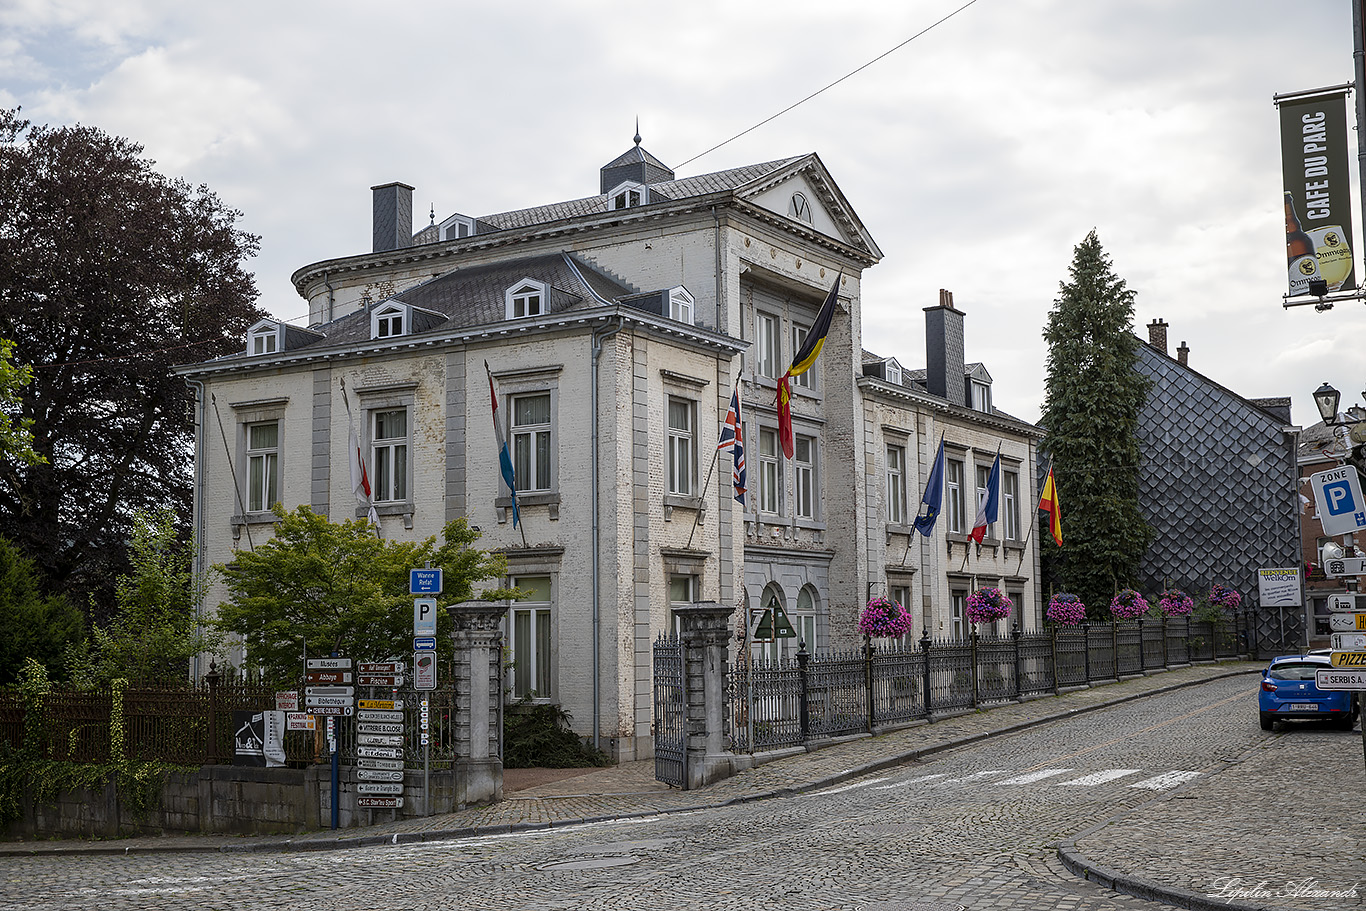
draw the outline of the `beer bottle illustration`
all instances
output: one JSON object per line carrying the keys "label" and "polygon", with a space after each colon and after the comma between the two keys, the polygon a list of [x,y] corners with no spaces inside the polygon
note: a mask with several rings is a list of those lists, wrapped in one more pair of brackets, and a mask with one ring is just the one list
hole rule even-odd
{"label": "beer bottle illustration", "polygon": [[1284,196],[1289,288],[1291,296],[1309,293],[1309,282],[1321,278],[1318,266],[1314,242],[1302,228],[1294,207],[1293,195],[1287,191]]}

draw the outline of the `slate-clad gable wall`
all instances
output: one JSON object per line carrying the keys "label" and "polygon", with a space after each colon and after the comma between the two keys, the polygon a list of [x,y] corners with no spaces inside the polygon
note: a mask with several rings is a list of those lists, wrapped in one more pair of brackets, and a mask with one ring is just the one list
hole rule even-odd
{"label": "slate-clad gable wall", "polygon": [[1241,590],[1247,603],[1257,604],[1257,569],[1299,565],[1300,539],[1293,438],[1278,415],[1260,409],[1147,345],[1139,346],[1138,370],[1153,382],[1139,419],[1142,470],[1139,483],[1140,508],[1155,535],[1140,568],[1145,591],[1159,592],[1166,586],[1180,587],[1193,594],[1206,592],[1213,581],[1228,583]]}

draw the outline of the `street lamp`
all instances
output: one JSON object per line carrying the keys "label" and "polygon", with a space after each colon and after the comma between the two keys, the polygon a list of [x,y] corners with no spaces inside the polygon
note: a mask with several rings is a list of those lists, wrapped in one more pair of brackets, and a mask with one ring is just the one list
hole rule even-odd
{"label": "street lamp", "polygon": [[1335,425],[1340,396],[1340,392],[1325,381],[1313,394],[1314,401],[1325,425]]}

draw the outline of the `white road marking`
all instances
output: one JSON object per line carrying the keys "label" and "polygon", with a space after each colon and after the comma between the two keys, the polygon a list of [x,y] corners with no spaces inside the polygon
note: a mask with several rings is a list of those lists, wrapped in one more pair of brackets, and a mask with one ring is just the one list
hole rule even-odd
{"label": "white road marking", "polygon": [[1168,789],[1200,776],[1200,771],[1169,771],[1130,785],[1130,787],[1157,790]]}
{"label": "white road marking", "polygon": [[940,773],[936,774],[932,774],[889,785],[881,785],[873,789],[882,790],[900,788],[915,784],[934,780],[946,777],[946,773]]}
{"label": "white road marking", "polygon": [[984,770],[965,776],[948,780],[944,783],[948,784],[972,782],[987,777],[1004,774],[1008,774],[1008,770]]}
{"label": "white road marking", "polygon": [[1140,769],[1110,769],[1086,775],[1069,781],[1057,783],[1064,786],[1090,786],[1102,784],[1130,775],[1138,773]]}
{"label": "white road marking", "polygon": [[883,777],[838,787],[820,790],[812,793],[822,795],[831,795],[866,787],[889,779]]}
{"label": "white road marking", "polygon": [[996,783],[1002,785],[1030,784],[1041,780],[1070,772],[1075,770],[1068,768],[1059,768],[1055,769],[1044,769],[1022,775]]}

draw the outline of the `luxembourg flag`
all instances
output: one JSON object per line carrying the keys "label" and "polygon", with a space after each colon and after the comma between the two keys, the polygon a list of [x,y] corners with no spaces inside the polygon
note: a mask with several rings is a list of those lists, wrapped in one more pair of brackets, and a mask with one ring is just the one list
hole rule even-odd
{"label": "luxembourg flag", "polygon": [[988,525],[997,522],[1000,485],[1000,457],[998,452],[996,456],[989,474],[984,498],[980,503],[971,537],[975,541],[980,544],[984,538]]}
{"label": "luxembourg flag", "polygon": [[498,416],[498,401],[493,376],[486,360],[485,365],[490,387],[490,397],[495,433],[499,451],[499,462],[501,476],[511,495],[512,501],[512,514],[514,529],[519,526],[519,513],[516,496],[515,473],[508,446]]}

